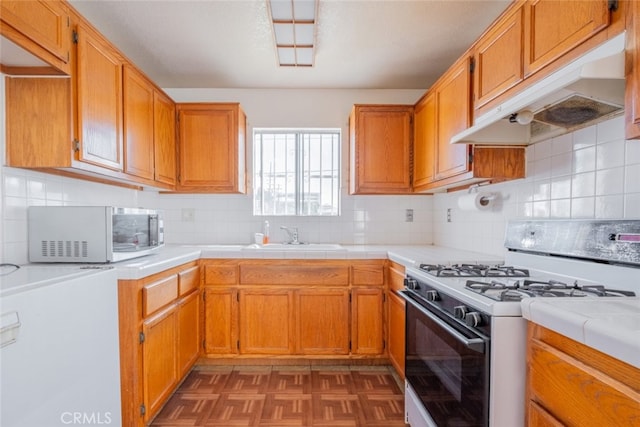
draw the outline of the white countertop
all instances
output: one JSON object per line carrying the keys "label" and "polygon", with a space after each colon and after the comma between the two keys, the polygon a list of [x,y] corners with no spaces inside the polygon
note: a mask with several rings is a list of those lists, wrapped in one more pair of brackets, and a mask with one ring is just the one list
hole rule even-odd
{"label": "white countertop", "polygon": [[604,297],[596,299],[564,298],[546,298],[542,299],[532,298],[521,301],[523,317],[531,321],[609,355],[634,366],[640,368],[640,297],[617,298],[613,297]]}
{"label": "white countertop", "polygon": [[112,264],[118,270],[118,278],[136,280],[200,258],[294,259],[390,259],[408,267],[418,266],[419,263],[469,262],[496,263],[502,262],[501,258],[478,253],[430,245],[343,245],[343,250],[318,250],[303,248],[276,250],[263,250],[247,249],[245,245],[166,245],[158,253]]}

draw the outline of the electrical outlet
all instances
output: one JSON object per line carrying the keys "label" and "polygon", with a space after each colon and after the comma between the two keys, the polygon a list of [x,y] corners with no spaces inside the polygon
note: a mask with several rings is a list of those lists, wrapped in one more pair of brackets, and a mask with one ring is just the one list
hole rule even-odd
{"label": "electrical outlet", "polygon": [[191,208],[183,208],[181,211],[182,221],[185,222],[194,222],[195,218],[195,209]]}
{"label": "electrical outlet", "polygon": [[453,209],[449,208],[447,210],[447,222],[452,222],[452,217],[451,212],[452,214],[452,210]]}
{"label": "electrical outlet", "polygon": [[405,212],[405,222],[413,222],[414,216],[414,210],[412,209],[406,209]]}

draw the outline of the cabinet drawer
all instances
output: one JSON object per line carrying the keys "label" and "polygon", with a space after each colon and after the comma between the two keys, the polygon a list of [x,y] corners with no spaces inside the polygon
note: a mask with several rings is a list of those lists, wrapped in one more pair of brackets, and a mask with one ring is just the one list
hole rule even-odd
{"label": "cabinet drawer", "polygon": [[204,272],[205,278],[204,285],[232,285],[237,283],[238,274],[236,265],[211,264],[205,265]]}
{"label": "cabinet drawer", "polygon": [[[640,417],[640,393],[631,387],[616,380],[608,375],[577,360],[567,354],[535,339],[531,344],[528,363],[530,398],[561,422],[573,425],[633,425]],[[631,368],[630,377],[634,375]]]}
{"label": "cabinet drawer", "polygon": [[356,265],[352,266],[352,285],[384,285],[384,272],[383,265],[379,264],[366,264],[364,265]]}
{"label": "cabinet drawer", "polygon": [[300,285],[348,285],[349,281],[349,275],[348,266],[331,265],[321,264],[302,264],[298,265],[292,264],[290,260],[287,264],[249,264],[240,266],[240,284],[246,285],[257,284]]}
{"label": "cabinet drawer", "polygon": [[167,305],[173,301],[178,297],[178,277],[176,274],[165,279],[160,280],[144,286],[142,290],[143,308],[143,317],[146,317],[161,308]]}
{"label": "cabinet drawer", "polygon": [[183,271],[178,274],[179,294],[181,297],[187,294],[198,287],[199,283],[198,284],[199,273],[199,267],[195,266],[187,270]]}

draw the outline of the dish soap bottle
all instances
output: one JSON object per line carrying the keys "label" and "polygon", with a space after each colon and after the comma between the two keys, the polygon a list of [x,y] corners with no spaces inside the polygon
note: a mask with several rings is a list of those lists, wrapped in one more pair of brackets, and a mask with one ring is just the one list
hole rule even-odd
{"label": "dish soap bottle", "polygon": [[265,220],[263,226],[263,244],[265,244],[269,243],[269,221],[267,220]]}

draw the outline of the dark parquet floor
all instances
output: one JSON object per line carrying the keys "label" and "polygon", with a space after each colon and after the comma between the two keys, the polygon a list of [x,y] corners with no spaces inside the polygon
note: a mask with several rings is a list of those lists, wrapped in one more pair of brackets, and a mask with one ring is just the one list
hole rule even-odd
{"label": "dark parquet floor", "polygon": [[375,427],[404,427],[404,396],[396,378],[387,367],[304,367],[276,366],[258,367],[239,366],[223,368],[203,367],[194,369],[152,422],[151,427],[212,426],[327,427],[368,426]]}

